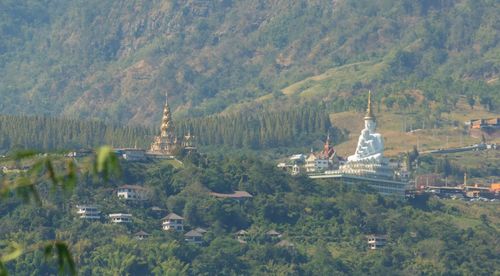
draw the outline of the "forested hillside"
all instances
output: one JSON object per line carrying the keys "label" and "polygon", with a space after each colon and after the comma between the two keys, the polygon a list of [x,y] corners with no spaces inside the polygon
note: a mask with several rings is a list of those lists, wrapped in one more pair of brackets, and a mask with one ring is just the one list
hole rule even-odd
{"label": "forested hillside", "polygon": [[113,121],[152,124],[159,119],[165,89],[169,91],[178,116],[193,116],[217,113],[232,107],[239,110],[239,103],[268,104],[324,99],[331,101],[333,110],[359,108],[362,99],[356,95],[368,88],[375,90],[377,101],[401,109],[394,101],[404,102],[411,90],[423,94],[429,102],[417,102],[441,110],[452,108],[455,99],[461,94],[495,111],[500,107],[499,76],[500,3],[495,0],[443,0],[439,1],[385,0],[334,1],[328,0],[263,1],[259,0],[195,0],[111,1],[89,0],[47,0],[42,2],[30,0],[4,0],[0,5],[0,113],[17,113],[62,115]]}
{"label": "forested hillside", "polygon": [[[330,182],[316,182],[305,177],[292,177],[259,157],[227,155],[221,158],[183,159],[184,166],[174,168],[166,161],[155,163],[123,163],[123,177],[105,181],[82,173],[74,189],[63,191],[50,185],[50,181],[39,181],[34,187],[41,197],[41,205],[25,202],[14,195],[23,196],[23,187],[13,188],[9,195],[0,198],[0,248],[6,252],[8,243],[14,241],[26,248],[21,257],[8,261],[2,258],[9,275],[57,275],[57,258],[45,258],[40,244],[48,240],[61,240],[67,242],[74,258],[79,275],[426,275],[494,275],[498,272],[499,230],[498,202],[468,202],[430,198],[411,200],[380,196],[364,186],[352,187]],[[148,200],[141,202],[119,199],[116,195],[117,186],[139,183],[149,191]],[[161,218],[172,211],[185,218],[185,232],[161,231]],[[91,221],[77,218],[76,209],[77,204],[96,204],[103,213],[100,220]],[[227,192],[244,189],[254,196],[245,200],[219,199],[209,195],[208,191]],[[382,249],[368,250],[366,234],[387,234],[387,245]],[[198,227],[208,230],[199,246],[185,241],[183,234]],[[132,223],[113,224],[109,221],[108,213],[132,213]],[[235,233],[244,228],[248,233],[243,242],[237,240]],[[151,235],[144,240],[137,240],[134,234],[142,230]],[[279,231],[282,237],[271,237],[265,233],[271,230]],[[13,177],[0,173],[0,182]]]}

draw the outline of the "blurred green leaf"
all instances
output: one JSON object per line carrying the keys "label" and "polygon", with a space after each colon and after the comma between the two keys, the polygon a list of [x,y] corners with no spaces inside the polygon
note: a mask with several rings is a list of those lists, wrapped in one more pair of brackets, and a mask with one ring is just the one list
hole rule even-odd
{"label": "blurred green leaf", "polygon": [[104,146],[97,149],[96,154],[96,160],[94,164],[94,173],[102,176],[107,181],[111,175],[118,175],[120,172],[120,168],[119,161],[117,157],[114,153],[112,148],[109,146]]}
{"label": "blurred green leaf", "polygon": [[12,242],[7,246],[6,251],[8,253],[1,254],[0,257],[0,261],[3,263],[13,260],[17,258],[21,255],[23,251],[22,246],[15,242]]}
{"label": "blurred green leaf", "polygon": [[72,275],[76,275],[76,267],[74,261],[66,243],[59,241],[54,241],[47,244],[44,249],[44,254],[46,258],[51,257],[55,250],[59,271],[59,273],[62,274],[67,270],[68,273]]}

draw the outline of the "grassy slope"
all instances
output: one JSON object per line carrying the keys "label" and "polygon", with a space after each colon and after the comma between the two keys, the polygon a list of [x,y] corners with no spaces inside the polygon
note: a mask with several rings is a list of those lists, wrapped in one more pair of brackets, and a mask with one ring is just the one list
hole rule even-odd
{"label": "grassy slope", "polygon": [[[378,124],[378,130],[384,137],[386,152],[386,156],[394,156],[401,152],[408,151],[418,144],[420,151],[450,147],[455,147],[473,144],[480,142],[480,140],[470,137],[463,133],[462,127],[444,126],[444,128],[419,130],[412,133],[403,132],[405,118],[410,117],[407,115],[394,113],[386,111],[380,111],[376,113]],[[335,146],[339,153],[344,156],[353,154],[360,132],[363,127],[363,118],[364,114],[353,112],[332,113],[331,118],[334,125],[343,129],[347,129],[350,134],[348,140]],[[463,122],[475,118],[486,118],[498,116],[498,114],[488,112],[480,107],[471,108],[459,102],[456,110],[449,114],[444,114],[442,118]],[[489,141],[499,143],[500,139]]]}

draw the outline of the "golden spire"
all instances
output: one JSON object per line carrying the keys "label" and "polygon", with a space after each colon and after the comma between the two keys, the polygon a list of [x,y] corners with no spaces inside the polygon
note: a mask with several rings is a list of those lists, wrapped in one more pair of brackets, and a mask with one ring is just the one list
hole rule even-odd
{"label": "golden spire", "polygon": [[369,91],[368,97],[368,101],[366,114],[364,118],[366,120],[375,120],[375,115],[373,114],[372,107],[371,95],[371,91]]}
{"label": "golden spire", "polygon": [[165,95],[166,97],[165,106],[164,106],[162,122],[161,127],[161,137],[166,137],[170,135],[168,134],[173,134],[174,130],[174,126],[171,117],[170,109],[168,103],[168,95],[167,91]]}

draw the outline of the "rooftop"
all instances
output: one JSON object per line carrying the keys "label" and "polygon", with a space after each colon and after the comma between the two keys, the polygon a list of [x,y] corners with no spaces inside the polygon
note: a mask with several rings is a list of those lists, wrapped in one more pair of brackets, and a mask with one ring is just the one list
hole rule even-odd
{"label": "rooftop", "polygon": [[188,237],[202,237],[203,235],[203,234],[195,230],[192,230],[188,232],[183,236]]}
{"label": "rooftop", "polygon": [[237,199],[244,198],[252,198],[253,196],[249,193],[245,191],[235,191],[234,193],[228,194],[221,193],[211,192],[209,194],[218,198],[233,198]]}
{"label": "rooftop", "polygon": [[171,213],[169,214],[161,220],[169,220],[173,219],[178,220],[183,220],[184,218],[174,213]]}

